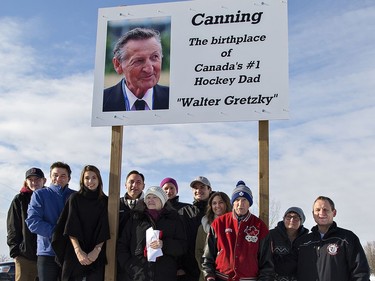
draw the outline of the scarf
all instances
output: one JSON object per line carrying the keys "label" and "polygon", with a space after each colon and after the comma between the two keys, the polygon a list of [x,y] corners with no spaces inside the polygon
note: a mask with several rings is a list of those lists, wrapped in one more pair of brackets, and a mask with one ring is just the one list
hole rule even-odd
{"label": "scarf", "polygon": [[150,217],[156,222],[159,218],[162,212],[162,210],[148,209],[146,209],[147,215],[148,213]]}

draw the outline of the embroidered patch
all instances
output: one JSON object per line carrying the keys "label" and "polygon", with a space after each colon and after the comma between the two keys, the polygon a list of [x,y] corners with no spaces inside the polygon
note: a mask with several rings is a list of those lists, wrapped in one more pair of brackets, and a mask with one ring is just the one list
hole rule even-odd
{"label": "embroidered patch", "polygon": [[339,248],[337,244],[329,244],[327,247],[327,252],[328,254],[333,256],[336,255],[337,255],[338,251]]}
{"label": "embroidered patch", "polygon": [[240,193],[239,191],[239,195],[241,198],[244,194],[245,193],[241,191]]}
{"label": "embroidered patch", "polygon": [[251,226],[250,228],[248,225],[244,231],[246,234],[245,239],[249,242],[251,242],[256,243],[258,240],[259,231],[255,226]]}
{"label": "embroidered patch", "polygon": [[225,231],[225,233],[230,233],[234,231],[230,228],[226,228]]}

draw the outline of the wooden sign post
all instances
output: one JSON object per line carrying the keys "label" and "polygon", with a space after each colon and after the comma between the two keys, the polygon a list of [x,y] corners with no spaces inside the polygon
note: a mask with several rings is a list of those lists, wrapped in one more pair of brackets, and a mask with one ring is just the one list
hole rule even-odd
{"label": "wooden sign post", "polygon": [[113,126],[112,129],[111,152],[110,164],[109,187],[108,212],[110,231],[110,235],[111,239],[107,241],[106,246],[106,252],[108,263],[105,269],[105,281],[115,281],[117,273],[116,262],[116,245],[118,233],[119,215],[119,202],[120,194],[121,174],[122,154],[123,132],[123,126]]}
{"label": "wooden sign post", "polygon": [[269,120],[265,121],[259,121],[258,133],[259,141],[259,216],[269,227]]}

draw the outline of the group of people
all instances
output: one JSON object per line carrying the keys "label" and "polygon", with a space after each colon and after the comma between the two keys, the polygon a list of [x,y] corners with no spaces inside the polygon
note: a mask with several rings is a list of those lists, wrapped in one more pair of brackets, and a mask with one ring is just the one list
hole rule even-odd
{"label": "group of people", "polygon": [[[366,256],[357,236],[351,231],[338,227],[334,220],[337,212],[332,199],[321,195],[314,201],[312,211],[316,224],[310,232],[304,227],[305,215],[300,207],[291,207],[286,210],[282,219],[274,229],[269,230],[266,223],[252,213],[253,197],[251,189],[242,181],[238,181],[230,196],[223,192],[214,191],[209,180],[203,176],[196,177],[190,184],[193,195],[193,203],[184,203],[179,201],[177,181],[170,177],[163,179],[159,185],[145,188],[145,176],[134,169],[127,174],[125,184],[126,192],[120,199],[117,251],[117,280],[152,281],[166,280],[191,281],[239,281],[243,280],[278,281],[317,281],[370,281],[370,271]],[[16,261],[16,280],[31,280],[50,281],[56,280],[77,281],[95,281],[104,280],[104,269],[107,262],[105,252],[106,242],[110,237],[108,217],[108,198],[103,192],[103,184],[99,169],[91,165],[85,166],[81,172],[79,192],[68,188],[72,170],[65,162],[55,162],[50,167],[51,186],[45,187],[46,179],[41,169],[33,167],[26,172],[24,186],[11,203],[7,221],[10,255]]]}
{"label": "group of people", "polygon": [[80,176],[80,186],[78,191],[71,189],[69,185],[72,171],[68,164],[61,162],[55,162],[50,167],[50,175],[51,185],[45,187],[46,179],[42,170],[34,167],[26,171],[24,183],[20,191],[13,200],[9,209],[7,219],[7,240],[10,250],[10,255],[15,261],[15,280],[28,281],[40,280],[47,281],[104,280],[104,271],[106,262],[105,243],[110,237],[108,214],[108,198],[103,191],[103,183],[99,169],[91,165],[84,166]]}

